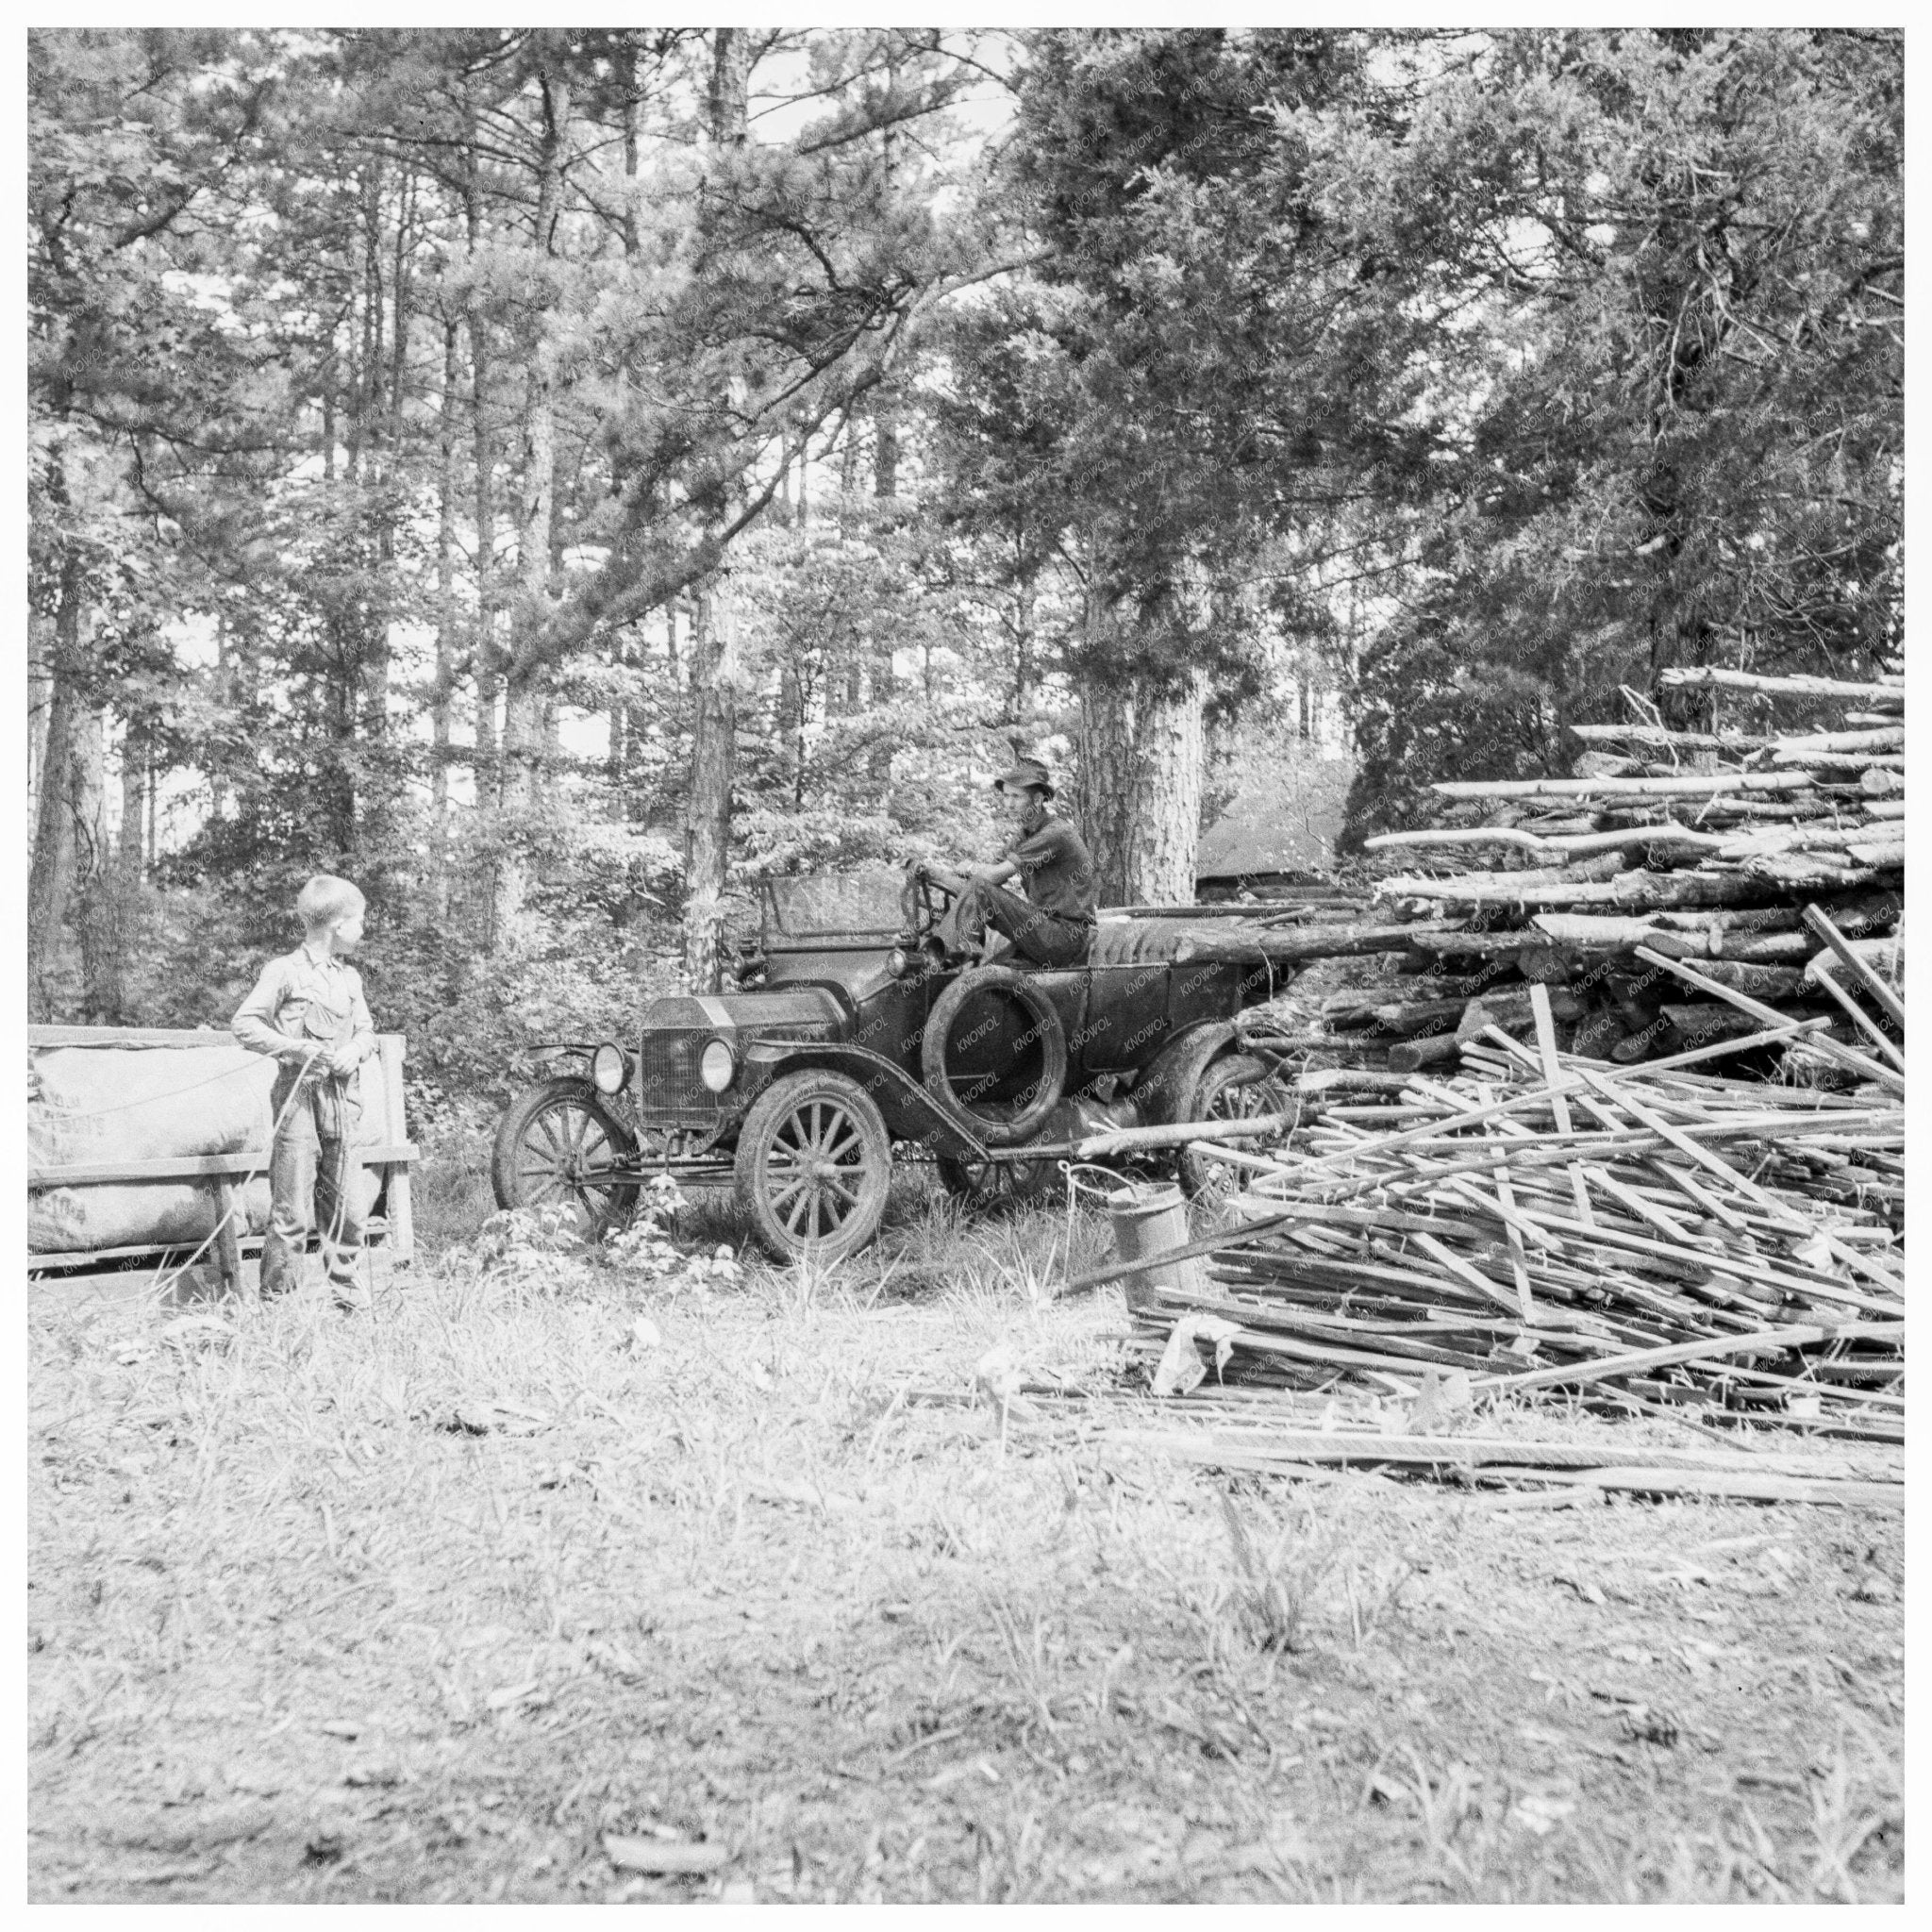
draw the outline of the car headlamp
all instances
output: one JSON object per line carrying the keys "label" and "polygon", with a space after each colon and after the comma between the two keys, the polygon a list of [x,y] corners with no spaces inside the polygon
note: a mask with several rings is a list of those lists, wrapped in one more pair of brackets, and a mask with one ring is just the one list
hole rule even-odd
{"label": "car headlamp", "polygon": [[625,1086],[628,1069],[627,1057],[619,1045],[607,1041],[596,1047],[591,1059],[591,1079],[598,1091],[607,1094],[615,1094]]}
{"label": "car headlamp", "polygon": [[904,978],[913,970],[910,956],[903,946],[895,946],[888,955],[885,964],[889,974],[895,978]]}
{"label": "car headlamp", "polygon": [[714,1039],[703,1050],[699,1064],[700,1080],[707,1089],[715,1093],[722,1093],[732,1084],[736,1070],[736,1056],[726,1041]]}

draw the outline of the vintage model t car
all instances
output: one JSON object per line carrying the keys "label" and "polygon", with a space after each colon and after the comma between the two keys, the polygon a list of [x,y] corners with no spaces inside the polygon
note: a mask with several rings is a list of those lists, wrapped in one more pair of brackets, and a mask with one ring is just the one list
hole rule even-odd
{"label": "vintage model t car", "polygon": [[[1051,1192],[1059,1179],[1052,1151],[1098,1129],[1241,1116],[1279,1105],[1262,1061],[1239,1050],[1235,1016],[1274,991],[1268,967],[1218,961],[1175,964],[1176,919],[1103,917],[1086,964],[1047,969],[1009,955],[1007,963],[949,964],[935,926],[960,880],[941,872],[872,873],[764,880],[759,939],[741,942],[733,992],[655,999],[627,1041],[556,1042],[573,1069],[527,1088],[506,1111],[496,1138],[491,1179],[502,1208],[567,1207],[590,1239],[624,1225],[649,1178],[666,1173],[687,1185],[731,1183],[757,1240],[778,1260],[842,1258],[872,1241],[882,1221],[895,1160],[930,1159],[948,1191],[974,1203]],[[1207,1171],[1182,1156],[1182,1179],[1197,1187]]]}

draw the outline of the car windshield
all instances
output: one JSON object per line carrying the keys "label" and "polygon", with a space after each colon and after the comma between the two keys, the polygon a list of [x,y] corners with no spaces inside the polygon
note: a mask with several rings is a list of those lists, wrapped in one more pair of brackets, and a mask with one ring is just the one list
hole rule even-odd
{"label": "car windshield", "polygon": [[894,934],[904,925],[903,897],[907,876],[893,868],[875,867],[846,874],[769,877],[761,882],[768,933],[785,938]]}

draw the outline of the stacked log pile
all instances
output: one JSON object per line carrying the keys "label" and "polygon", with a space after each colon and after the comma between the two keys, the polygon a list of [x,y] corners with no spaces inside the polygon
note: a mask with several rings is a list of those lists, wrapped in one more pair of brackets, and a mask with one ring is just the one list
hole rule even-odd
{"label": "stacked log pile", "polygon": [[1207,1241],[1208,1291],[1164,1285],[1135,1296],[1138,1346],[1162,1393],[1206,1381],[1307,1391],[1353,1383],[1419,1396],[1423,1377],[1464,1377],[1464,1399],[1568,1390],[1591,1406],[1657,1410],[1716,1426],[1746,1419],[1874,1442],[1904,1439],[1903,1110],[1895,1102],[1713,1075],[1707,1047],[1639,1071],[1555,1051],[1547,1026],[1536,1050],[1493,1026],[1465,1049],[1469,1071],[1449,1082],[1416,1074],[1374,1108],[1335,1108],[1275,1154],[1219,1150],[1250,1182],[1235,1205],[1245,1225]]}
{"label": "stacked log pile", "polygon": [[[1703,670],[1665,675],[1670,684],[1713,693],[1712,730],[1678,731],[1657,720],[1584,728],[1585,770],[1577,778],[1442,784],[1443,824],[1369,841],[1384,855],[1414,848],[1444,868],[1384,877],[1367,903],[1287,930],[1232,922],[1191,930],[1181,957],[1258,959],[1293,972],[1324,961],[1324,996],[1290,1025],[1270,1010],[1250,1017],[1244,1037],[1305,1101],[1287,1148],[1197,1147],[1248,1182],[1233,1208],[1245,1225],[1181,1251],[1208,1257],[1208,1291],[1169,1285],[1135,1294],[1137,1342],[1159,1392],[1377,1390],[1426,1405],[1430,1385],[1449,1377],[1467,1402],[1552,1389],[1593,1407],[1657,1411],[1707,1430],[1748,1420],[1884,1444],[1904,1439],[1904,692],[1900,676],[1859,684]],[[1758,704],[1852,700],[1840,729],[1749,733],[1717,729],[1716,696],[1733,691]],[[1484,869],[1448,869],[1467,851]]]}
{"label": "stacked log pile", "polygon": [[1374,852],[1480,857],[1484,869],[1397,874],[1375,885],[1373,905],[1287,930],[1230,922],[1189,933],[1181,957],[1257,959],[1291,973],[1319,960],[1353,958],[1376,976],[1330,991],[1306,1024],[1251,1026],[1251,1044],[1294,1068],[1352,1068],[1354,1080],[1457,1067],[1464,1045],[1492,1024],[1524,1038],[1531,1028],[1530,987],[1548,987],[1560,1046],[1588,1057],[1631,1065],[1762,1028],[1765,1009],[1814,1024],[1780,1049],[1802,1072],[1901,1086],[1905,796],[1903,681],[1859,683],[1700,670],[1664,674],[1679,689],[1747,692],[1761,702],[1853,700],[1841,730],[1774,735],[1673,730],[1653,723],[1578,727],[1594,750],[1578,778],[1440,783],[1444,823],[1368,841]]}

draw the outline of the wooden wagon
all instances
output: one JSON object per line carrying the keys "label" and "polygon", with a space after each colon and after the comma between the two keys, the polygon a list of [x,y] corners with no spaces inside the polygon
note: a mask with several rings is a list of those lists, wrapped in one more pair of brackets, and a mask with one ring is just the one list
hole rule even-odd
{"label": "wooden wagon", "polygon": [[[212,1235],[199,1244],[167,1240],[103,1247],[36,1249],[29,1216],[28,1276],[48,1288],[135,1298],[165,1285],[172,1300],[239,1294],[257,1283],[262,1234],[248,1231],[240,1198],[251,1180],[266,1174],[269,1157],[265,1122],[258,1143],[224,1152],[28,1165],[29,1194],[60,1189],[113,1188],[146,1182],[204,1183],[210,1197]],[[368,1224],[372,1268],[408,1262],[414,1252],[409,1173],[418,1152],[407,1138],[403,1084],[404,1035],[379,1034],[376,1054],[365,1064],[360,1082],[364,1136],[350,1149],[353,1160],[378,1173],[379,1186]],[[224,1044],[226,1036],[207,1030],[158,1029],[42,1025],[28,1028],[29,1064],[39,1050],[64,1047],[207,1050]]]}

